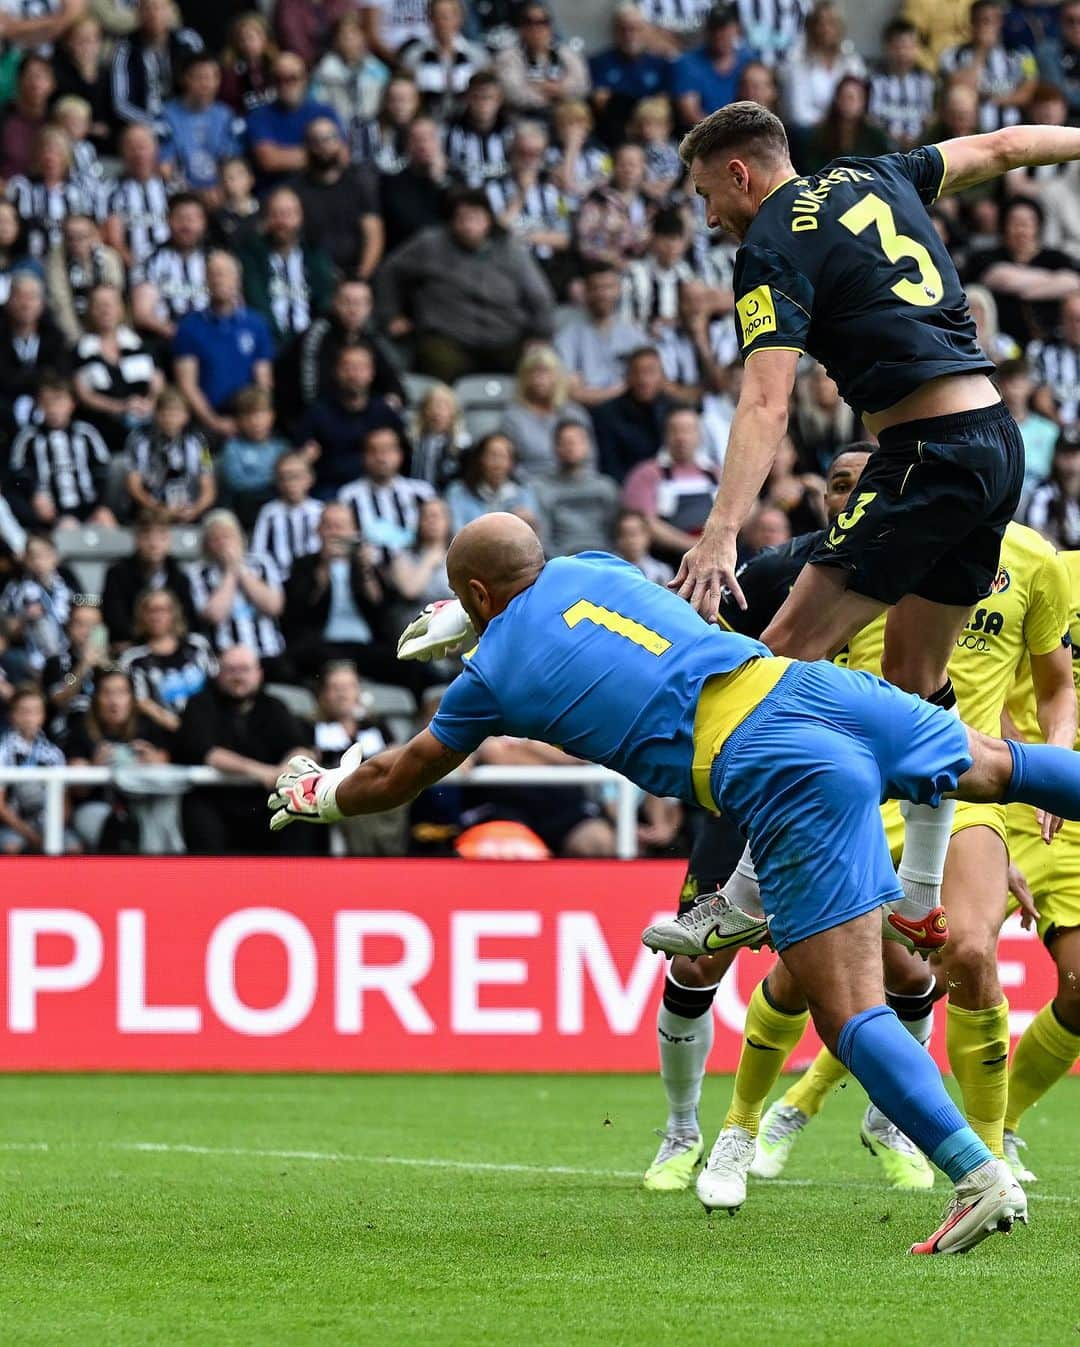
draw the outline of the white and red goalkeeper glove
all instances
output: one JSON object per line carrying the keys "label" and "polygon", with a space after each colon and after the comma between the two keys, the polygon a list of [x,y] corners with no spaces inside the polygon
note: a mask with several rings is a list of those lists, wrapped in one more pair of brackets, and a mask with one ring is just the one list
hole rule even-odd
{"label": "white and red goalkeeper glove", "polygon": [[402,660],[417,660],[424,662],[442,658],[473,646],[477,639],[471,621],[457,598],[430,603],[405,629],[398,642],[397,657]]}
{"label": "white and red goalkeeper glove", "polygon": [[290,759],[284,772],[278,777],[275,792],[268,798],[267,807],[274,812],[270,820],[270,829],[277,832],[295,821],[329,824],[341,821],[343,814],[337,805],[336,796],[338,786],[362,761],[362,748],[355,743],[343,756],[339,768],[326,770],[307,756],[297,755]]}

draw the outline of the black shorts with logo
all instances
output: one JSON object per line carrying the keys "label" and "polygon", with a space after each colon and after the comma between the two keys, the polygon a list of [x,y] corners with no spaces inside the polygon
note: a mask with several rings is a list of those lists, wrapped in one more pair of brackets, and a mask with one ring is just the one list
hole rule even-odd
{"label": "black shorts with logo", "polygon": [[1003,403],[975,411],[904,423],[885,430],[845,509],[826,532],[809,558],[810,564],[841,567],[848,572],[848,588],[891,606],[909,593],[945,605],[970,606],[990,593],[997,571],[1002,536],[1019,503],[1024,471],[1024,447],[1019,429]]}
{"label": "black shorts with logo", "polygon": [[683,885],[679,895],[679,914],[687,911],[701,895],[714,893],[725,884],[734,871],[746,845],[745,839],[731,819],[723,815],[703,814],[694,842]]}

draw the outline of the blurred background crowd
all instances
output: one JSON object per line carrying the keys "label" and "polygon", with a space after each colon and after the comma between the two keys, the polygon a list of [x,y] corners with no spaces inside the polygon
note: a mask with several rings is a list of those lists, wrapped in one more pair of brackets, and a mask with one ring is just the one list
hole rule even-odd
{"label": "blurred background crowd", "polygon": [[[110,785],[69,790],[66,844],[70,851],[252,852],[271,848],[261,803],[284,755],[302,745],[332,765],[358,739],[369,754],[402,739],[431,714],[453,669],[396,662],[398,630],[421,605],[448,596],[444,556],[455,529],[488,510],[513,510],[534,525],[549,555],[608,548],[663,584],[701,528],[716,488],[741,375],[730,293],[735,241],[708,232],[677,155],[678,136],[703,115],[736,98],[755,98],[784,118],[799,171],[1019,122],[1076,123],[1080,115],[1080,3],[910,0],[885,25],[873,60],[848,41],[840,7],[803,0],[645,0],[604,11],[605,41],[587,44],[539,0],[275,0],[256,11],[235,0],[1,0],[0,46],[0,766],[108,765]],[[940,204],[933,220],[958,262],[980,335],[1028,449],[1022,517],[1063,548],[1080,548],[1080,164],[1020,172]],[[609,801],[579,787],[481,789],[465,780],[426,795],[412,810],[325,833],[289,829],[282,845],[369,854],[612,854]],[[823,476],[838,448],[866,436],[825,370],[806,360],[794,395],[789,435],[741,540],[744,557],[823,523]],[[41,850],[43,787],[19,782],[0,787],[0,854]],[[638,842],[653,855],[685,846],[688,822],[674,802],[642,799]],[[177,797],[151,770],[162,762],[215,766],[251,783]],[[566,763],[546,746],[500,739],[481,750],[485,764]]]}

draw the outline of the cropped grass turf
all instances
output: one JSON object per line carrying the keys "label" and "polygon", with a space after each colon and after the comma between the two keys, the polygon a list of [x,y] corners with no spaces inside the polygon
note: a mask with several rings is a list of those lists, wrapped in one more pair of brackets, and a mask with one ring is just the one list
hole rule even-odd
{"label": "cropped grass turf", "polygon": [[[1026,1130],[1040,1184],[1032,1189],[1033,1226],[958,1259],[910,1259],[905,1248],[932,1228],[947,1194],[943,1179],[932,1194],[896,1194],[881,1187],[876,1164],[857,1144],[860,1099],[855,1088],[840,1092],[801,1140],[783,1184],[755,1184],[741,1213],[706,1218],[691,1194],[651,1196],[637,1186],[663,1116],[658,1082],[641,1077],[356,1077],[64,1076],[0,1078],[0,1343],[15,1345],[274,1344],[583,1345],[760,1347],[918,1347],[936,1341],[948,1347],[1059,1347],[1080,1335],[1080,1127],[1080,1079],[1067,1081],[1033,1114]],[[721,1120],[730,1082],[721,1076],[708,1082],[703,1117],[709,1138]]]}

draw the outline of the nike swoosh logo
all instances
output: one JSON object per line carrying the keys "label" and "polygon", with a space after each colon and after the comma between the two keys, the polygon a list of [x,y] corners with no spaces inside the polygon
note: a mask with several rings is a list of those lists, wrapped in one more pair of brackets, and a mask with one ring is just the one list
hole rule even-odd
{"label": "nike swoosh logo", "polygon": [[748,1046],[759,1050],[776,1052],[780,1051],[779,1047],[757,1042],[747,1036],[744,1041]]}
{"label": "nike swoosh logo", "polygon": [[986,1059],[981,1064],[987,1067],[997,1065],[1007,1060],[1008,1053],[1004,1053],[999,1056],[991,1059]]}
{"label": "nike swoosh logo", "polygon": [[741,946],[746,943],[748,934],[756,936],[759,932],[745,930],[734,934],[729,937],[725,937],[719,933],[718,928],[714,927],[707,934],[702,942],[704,947],[708,951],[720,951],[735,946]]}

